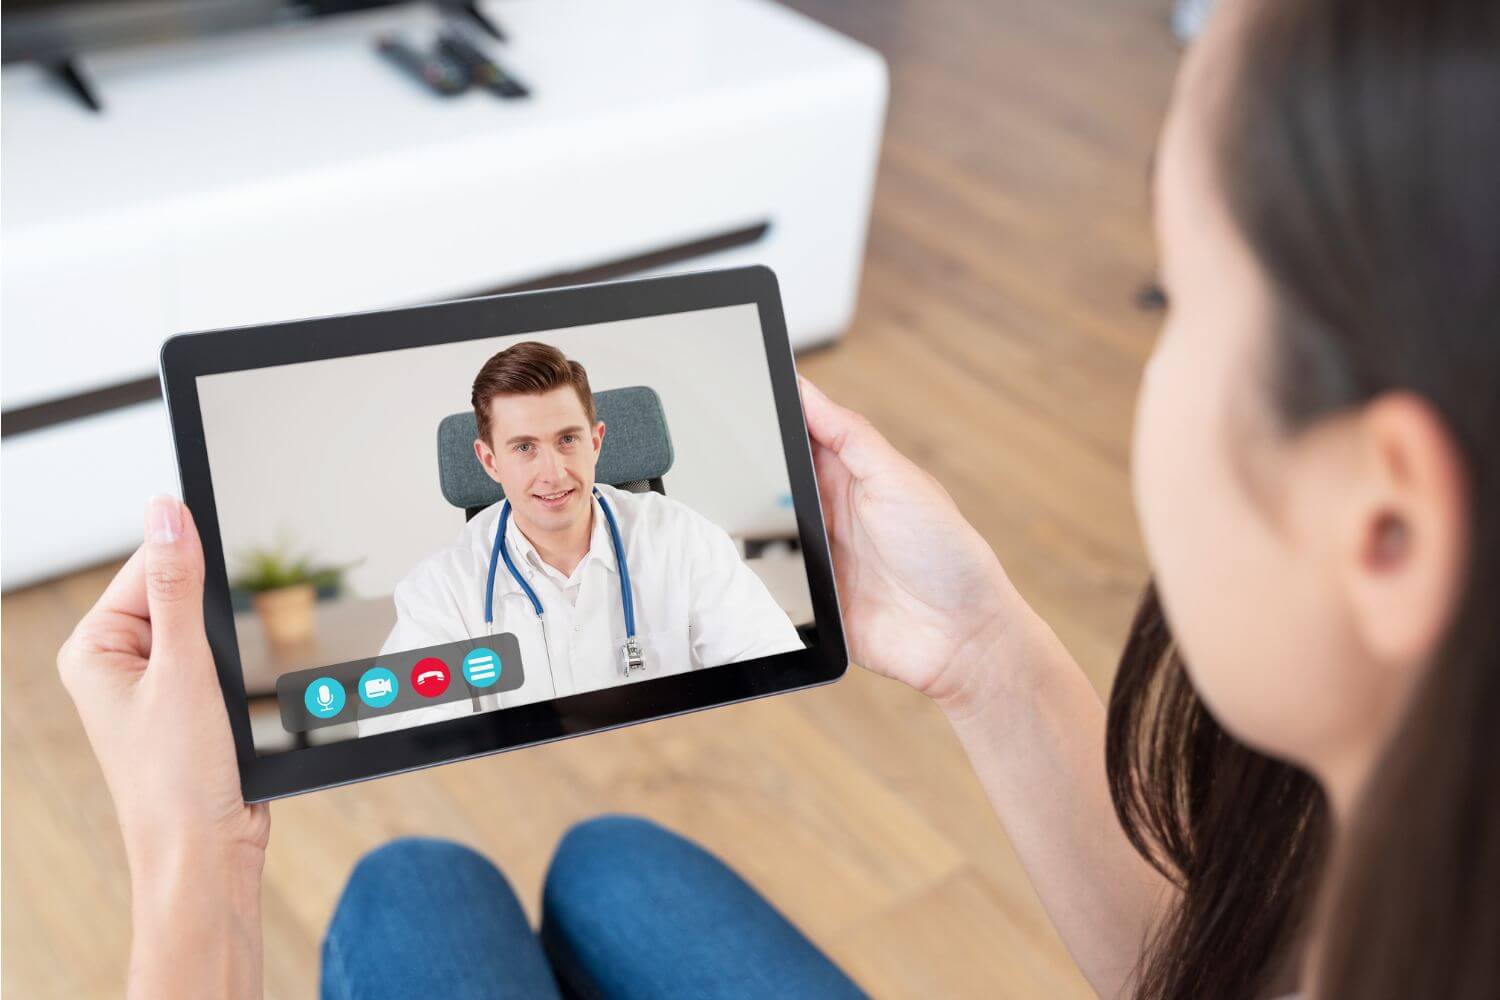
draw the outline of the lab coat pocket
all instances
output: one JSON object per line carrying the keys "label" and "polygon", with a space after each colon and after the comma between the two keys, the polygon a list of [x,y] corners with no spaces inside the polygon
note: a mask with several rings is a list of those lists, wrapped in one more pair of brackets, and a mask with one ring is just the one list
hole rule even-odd
{"label": "lab coat pocket", "polygon": [[692,659],[688,628],[686,625],[678,628],[669,628],[640,633],[638,637],[641,642],[643,658],[646,665],[645,677],[655,677],[684,672],[691,669],[696,665]]}

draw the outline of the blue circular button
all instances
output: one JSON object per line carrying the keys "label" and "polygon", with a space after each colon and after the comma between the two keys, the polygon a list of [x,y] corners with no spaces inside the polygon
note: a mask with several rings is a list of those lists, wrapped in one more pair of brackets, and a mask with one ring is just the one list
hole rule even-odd
{"label": "blue circular button", "polygon": [[396,698],[399,692],[399,683],[394,673],[386,668],[376,666],[369,669],[361,676],[357,690],[362,702],[373,708],[383,708],[389,706]]}
{"label": "blue circular button", "polygon": [[304,700],[308,713],[319,719],[327,719],[338,715],[345,706],[346,694],[342,683],[330,677],[324,676],[313,680],[308,686],[305,692]]}
{"label": "blue circular button", "polygon": [[469,652],[461,663],[465,680],[472,686],[482,688],[491,686],[499,680],[502,669],[502,661],[497,653],[487,647],[479,647]]}

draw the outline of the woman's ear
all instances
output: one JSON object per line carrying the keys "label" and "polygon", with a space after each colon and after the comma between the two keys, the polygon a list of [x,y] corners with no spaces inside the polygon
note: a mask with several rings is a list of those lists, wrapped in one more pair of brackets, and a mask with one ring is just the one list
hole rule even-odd
{"label": "woman's ear", "polygon": [[1414,678],[1434,656],[1461,598],[1470,540],[1467,473],[1461,452],[1441,415],[1425,400],[1409,392],[1389,392],[1365,405],[1357,420],[1360,455],[1354,529],[1343,562],[1352,621],[1366,650],[1376,662]]}

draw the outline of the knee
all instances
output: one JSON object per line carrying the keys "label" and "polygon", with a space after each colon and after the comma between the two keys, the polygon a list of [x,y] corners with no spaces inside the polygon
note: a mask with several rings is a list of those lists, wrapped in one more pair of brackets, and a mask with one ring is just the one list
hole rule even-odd
{"label": "knee", "polygon": [[354,877],[380,878],[433,868],[449,871],[494,867],[489,860],[473,849],[457,842],[440,838],[418,837],[402,837],[390,841],[366,853],[355,866]]}
{"label": "knee", "polygon": [[625,815],[605,815],[572,826],[560,842],[545,876],[542,904],[544,921],[567,924],[596,922],[624,902],[671,893],[679,881],[701,879],[709,869],[716,875],[723,865],[695,843],[645,818]]}
{"label": "knee", "polygon": [[661,859],[687,851],[699,850],[690,842],[652,821],[642,817],[626,815],[604,815],[575,824],[561,839],[547,872],[546,883],[548,889],[581,882],[597,886],[601,880],[616,880],[640,874]]}
{"label": "knee", "polygon": [[[405,838],[386,843],[362,857],[353,868],[325,936],[323,951],[325,996],[339,995],[336,984],[357,984],[345,992],[362,996],[414,996],[419,981],[435,996],[475,995],[481,978],[496,984],[506,980],[545,982],[548,977],[523,909],[500,870],[479,852],[445,839]],[[534,991],[520,990],[517,995],[533,995]]]}
{"label": "knee", "polygon": [[403,837],[388,842],[366,853],[356,864],[350,875],[344,893],[344,898],[398,898],[416,886],[458,883],[504,883],[504,878],[490,861],[472,848],[446,839],[418,837]]}

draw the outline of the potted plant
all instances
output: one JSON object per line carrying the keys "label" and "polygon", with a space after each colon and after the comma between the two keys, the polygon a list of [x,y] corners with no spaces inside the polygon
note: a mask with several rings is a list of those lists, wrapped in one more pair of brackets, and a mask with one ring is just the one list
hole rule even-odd
{"label": "potted plant", "polygon": [[241,570],[231,582],[232,588],[251,594],[251,604],[259,617],[269,641],[278,645],[296,644],[310,639],[314,631],[314,605],[320,594],[336,594],[341,584],[342,573],[348,566],[314,566],[309,557],[290,554],[283,545],[249,550],[240,558]]}

